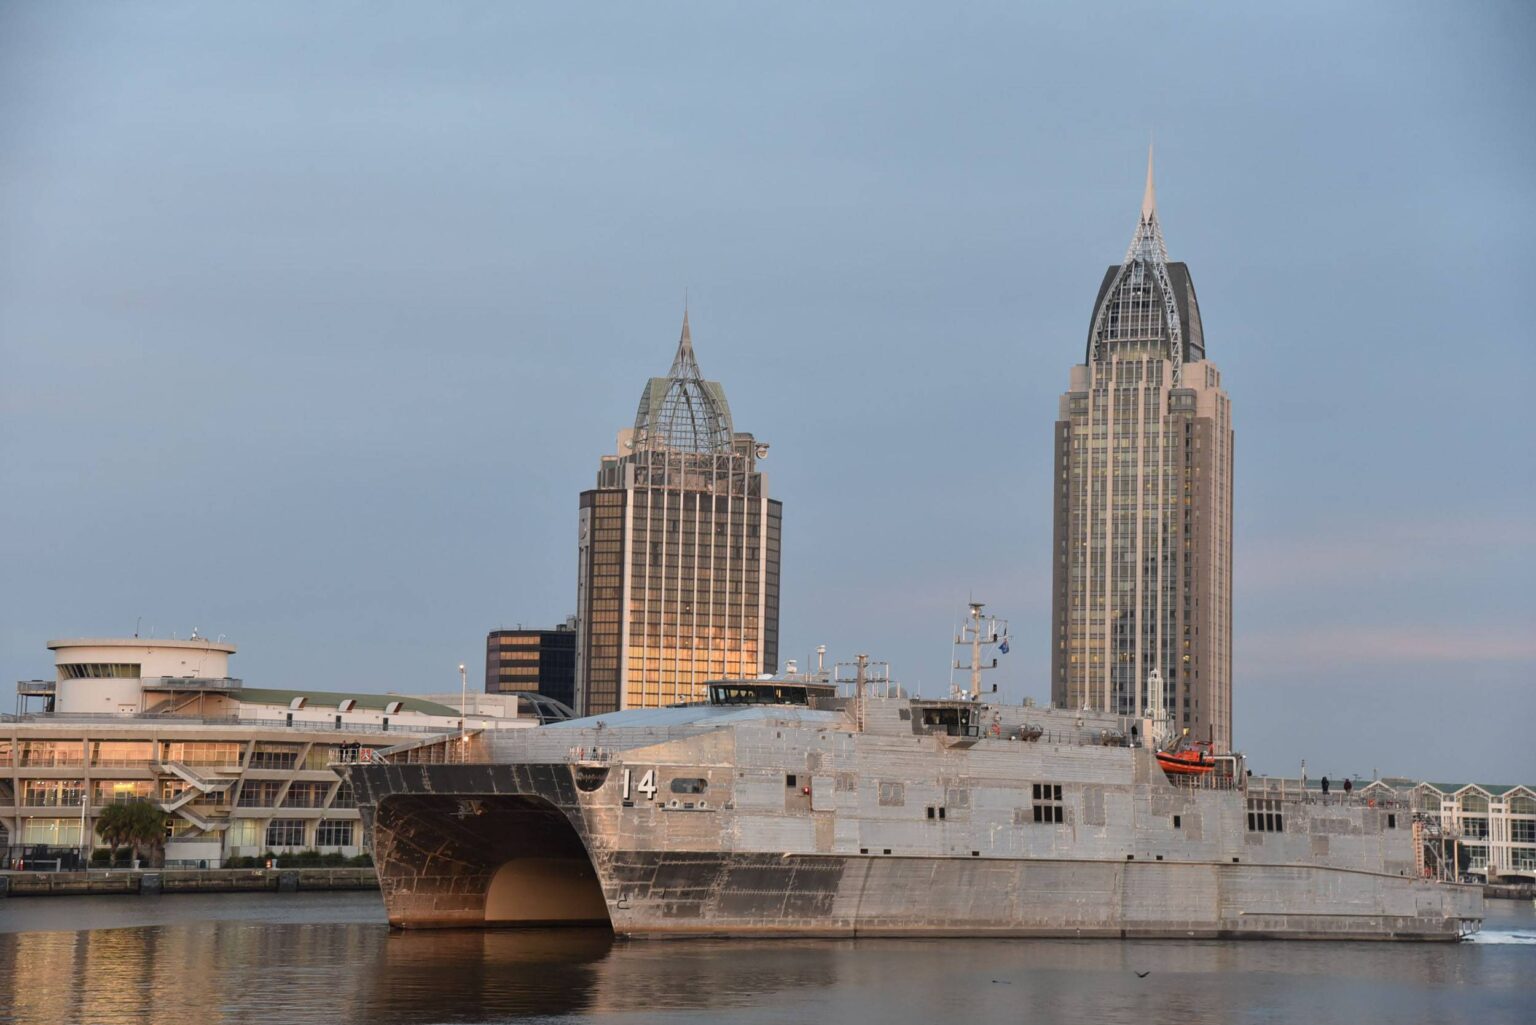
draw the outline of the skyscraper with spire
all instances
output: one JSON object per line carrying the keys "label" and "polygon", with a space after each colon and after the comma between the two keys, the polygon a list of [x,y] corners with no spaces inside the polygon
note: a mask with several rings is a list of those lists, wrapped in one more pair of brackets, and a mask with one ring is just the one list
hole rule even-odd
{"label": "skyscraper with spire", "polygon": [[704,698],[708,680],[751,678],[777,669],[782,503],[769,498],[768,479],[756,467],[769,448],[748,433],[736,433],[722,385],[703,379],[694,352],[686,309],[677,351],[667,376],[651,378],[643,390],[633,427],[619,431],[616,454],[602,457],[595,489],[580,494],[576,702],[582,714],[598,714],[622,708],[662,706]]}
{"label": "skyscraper with spire", "polygon": [[1148,677],[1158,671],[1170,724],[1227,751],[1232,743],[1232,516],[1233,438],[1230,403],[1215,365],[1207,358],[1198,301],[1187,265],[1169,261],[1157,213],[1151,149],[1140,217],[1123,263],[1106,270],[1093,309],[1083,363],[1071,369],[1069,390],[1062,396],[1055,435],[1053,569],[1052,698],[1057,706],[1150,716]]}

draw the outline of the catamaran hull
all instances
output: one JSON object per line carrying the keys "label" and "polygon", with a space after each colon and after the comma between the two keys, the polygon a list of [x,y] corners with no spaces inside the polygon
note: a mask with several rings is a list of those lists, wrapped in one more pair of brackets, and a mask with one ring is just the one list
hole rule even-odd
{"label": "catamaran hull", "polygon": [[401,928],[606,925],[626,937],[743,936],[851,937],[868,936],[1216,938],[1456,941],[1482,918],[1478,890],[1373,872],[1240,859],[1226,862],[1157,860],[1158,855],[1109,858],[1007,858],[959,849],[943,856],[887,855],[882,848],[855,855],[771,851],[656,849],[685,836],[750,837],[754,828],[728,807],[665,805],[641,815],[620,802],[602,802],[578,788],[571,764],[375,765],[351,770],[374,834],[375,857],[390,923]]}

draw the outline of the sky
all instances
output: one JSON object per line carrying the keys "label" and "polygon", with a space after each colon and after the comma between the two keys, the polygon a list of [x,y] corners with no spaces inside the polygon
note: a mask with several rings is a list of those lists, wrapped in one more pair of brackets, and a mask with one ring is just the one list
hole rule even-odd
{"label": "sky", "polygon": [[970,596],[1010,621],[1013,642],[994,678],[1008,698],[1048,699],[1052,428],[1105,266],[1121,261],[1139,210],[1148,138],[1156,138],[1159,211],[1171,258],[1188,262],[1199,292],[1208,350],[1233,401],[1235,436],[1235,740],[1256,770],[1536,783],[1536,426],[1536,328],[1525,310],[1536,213],[1536,8],[1526,3],[998,4],[559,5],[230,3],[0,4],[0,681],[52,676],[51,637],[220,634],[240,645],[231,670],[255,686],[412,692],[456,690],[461,661],[480,674],[489,629],[555,623],[574,611],[578,495],[675,349],[686,291],[700,367],[726,387],[737,428],[772,444],[763,467],[784,507],[782,658],[873,656],[925,695],[948,688],[951,631]]}

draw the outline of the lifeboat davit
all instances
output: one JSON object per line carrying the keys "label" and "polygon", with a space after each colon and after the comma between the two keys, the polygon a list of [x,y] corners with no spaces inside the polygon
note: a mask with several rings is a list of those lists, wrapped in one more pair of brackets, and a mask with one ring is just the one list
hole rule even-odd
{"label": "lifeboat davit", "polygon": [[1177,751],[1156,751],[1156,759],[1166,773],[1181,775],[1202,775],[1212,772],[1215,764],[1214,759],[1208,752],[1193,748]]}

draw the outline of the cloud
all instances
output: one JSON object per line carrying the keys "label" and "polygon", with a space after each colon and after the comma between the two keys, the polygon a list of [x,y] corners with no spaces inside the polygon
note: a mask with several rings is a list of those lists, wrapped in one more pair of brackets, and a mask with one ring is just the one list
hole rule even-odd
{"label": "cloud", "polygon": [[1339,534],[1268,538],[1242,544],[1235,554],[1235,587],[1243,594],[1300,587],[1314,589],[1321,584],[1375,584],[1383,580],[1415,580],[1463,568],[1470,562],[1490,558],[1529,557],[1536,548],[1536,522],[1524,519],[1467,519],[1389,523]]}
{"label": "cloud", "polygon": [[1242,635],[1234,639],[1234,669],[1237,676],[1280,674],[1293,671],[1426,663],[1536,662],[1536,630],[1527,625],[1520,627],[1460,628],[1434,625],[1389,627],[1337,627]]}

